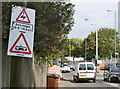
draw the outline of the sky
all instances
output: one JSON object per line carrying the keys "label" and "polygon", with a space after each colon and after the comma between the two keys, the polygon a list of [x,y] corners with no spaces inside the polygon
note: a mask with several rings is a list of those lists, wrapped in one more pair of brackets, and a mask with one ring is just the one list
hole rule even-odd
{"label": "sky", "polygon": [[[87,37],[91,32],[95,32],[97,30],[95,29],[104,28],[115,28],[115,12],[114,14],[115,10],[117,14],[116,15],[116,28],[117,28],[116,30],[118,31],[118,27],[117,23],[118,19],[118,4],[119,0],[83,0],[85,1],[81,0],[71,0],[71,2],[75,5],[74,10],[75,8],[74,16],[73,16],[75,24],[74,25],[72,28],[72,31],[69,33],[68,38],[78,38],[83,39]],[[105,10],[107,10],[110,9],[114,12],[108,12]],[[85,21],[85,19],[88,19],[88,21]],[[91,25],[92,24],[94,25]]]}

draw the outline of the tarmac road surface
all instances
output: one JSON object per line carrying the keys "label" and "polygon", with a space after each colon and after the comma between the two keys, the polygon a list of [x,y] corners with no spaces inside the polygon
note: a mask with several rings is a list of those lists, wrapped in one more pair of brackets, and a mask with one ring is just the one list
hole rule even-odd
{"label": "tarmac road surface", "polygon": [[83,80],[78,83],[76,83],[73,79],[73,71],[69,72],[71,73],[63,73],[63,79],[60,80],[59,88],[60,87],[82,87],[91,88],[96,87],[96,89],[98,88],[107,89],[119,89],[120,87],[120,83],[114,82],[115,83],[110,83],[106,81],[103,81],[103,76],[100,72],[100,74],[97,74],[96,79],[96,83],[92,83],[94,82],[91,80]]}

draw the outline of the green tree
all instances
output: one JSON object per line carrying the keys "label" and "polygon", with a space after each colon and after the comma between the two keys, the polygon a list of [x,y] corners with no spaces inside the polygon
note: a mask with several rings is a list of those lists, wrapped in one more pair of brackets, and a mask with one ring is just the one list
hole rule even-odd
{"label": "green tree", "polygon": [[[74,9],[73,10],[74,5],[70,3],[66,4],[64,1],[64,3],[58,2],[41,2],[37,3],[33,2],[28,2],[27,5],[28,8],[32,8],[36,10],[36,14],[35,19],[36,23],[35,24],[35,32],[34,49],[34,53],[38,53],[39,54],[43,57],[48,56],[54,54],[54,55],[59,53],[60,54],[65,52],[63,52],[63,48],[65,41],[65,36],[72,30],[71,27],[72,27],[74,23],[73,19]],[[3,3],[2,7],[3,19],[2,17],[3,23],[3,35],[5,39],[6,37],[8,41],[9,30],[10,20],[10,16],[11,18],[10,14],[12,13],[7,13],[6,10],[7,8],[8,12],[11,12],[12,5],[19,5],[24,6],[24,3],[19,3],[15,2],[17,3]]]}
{"label": "green tree", "polygon": [[[99,58],[109,58],[112,53],[113,58],[115,55],[115,31],[114,29],[106,28],[102,28],[98,30],[98,52]],[[93,33],[92,31],[91,34],[90,33],[86,39],[87,39],[87,58],[90,59],[95,58],[96,52],[96,32]],[[117,52],[120,52],[119,49],[120,49],[118,45],[118,32],[116,32],[117,35],[116,36],[117,39],[116,40],[117,43],[116,44],[117,44],[116,47]],[[84,41],[82,45],[82,51],[83,51],[82,55],[84,58],[84,52],[85,48],[84,44],[85,46],[85,38]]]}
{"label": "green tree", "polygon": [[[112,53],[113,58],[114,56],[115,58],[115,30],[113,29],[103,28],[99,30],[99,36],[98,40],[99,46],[99,55],[101,58],[105,58],[105,57],[109,58]],[[116,37],[116,45],[117,43],[116,48],[117,53],[119,51],[118,48],[118,32],[116,32],[117,36]]]}
{"label": "green tree", "polygon": [[70,39],[71,43],[71,55],[74,57],[81,57],[81,44],[83,43],[82,39],[77,38],[74,38]]}
{"label": "green tree", "polygon": [[83,42],[82,39],[76,38],[70,38],[72,39],[67,39],[67,41],[65,45],[66,45],[66,49],[65,47],[66,52],[65,56],[69,56],[69,52],[71,49],[71,56],[74,57],[81,57],[81,46]]}
{"label": "green tree", "polygon": [[[74,9],[74,5],[70,3],[60,2],[27,2],[27,8],[31,8],[36,10],[35,20],[35,24],[34,45],[34,53],[36,58],[38,58],[37,61],[38,65],[41,61],[42,60],[46,60],[46,56],[48,60],[47,59],[48,63],[50,59],[54,59],[57,57],[59,57],[65,53],[63,52],[65,52],[63,48],[65,47],[64,44],[66,41],[65,36],[72,30],[71,27],[72,27],[74,23],[73,19]],[[27,58],[22,58],[24,59],[17,57],[11,57],[11,87],[21,87],[22,81],[22,75],[21,70],[22,72],[22,66],[25,65],[23,66],[29,65],[30,68],[32,66],[32,62],[31,60],[27,60]],[[23,6],[24,6],[25,2],[5,2],[3,3],[2,4],[2,32],[3,40],[9,41],[8,40],[10,24],[11,14],[12,5]],[[25,70],[24,72],[26,72]],[[17,76],[14,76],[15,75]]]}

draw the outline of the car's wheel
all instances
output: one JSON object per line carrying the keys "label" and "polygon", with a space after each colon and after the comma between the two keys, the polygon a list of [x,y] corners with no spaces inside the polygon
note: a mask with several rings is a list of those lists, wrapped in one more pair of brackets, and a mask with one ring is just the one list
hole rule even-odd
{"label": "car's wheel", "polygon": [[24,51],[27,51],[26,47],[25,49],[24,47]]}
{"label": "car's wheel", "polygon": [[76,81],[75,77],[73,75],[73,80]]}
{"label": "car's wheel", "polygon": [[104,81],[108,80],[106,79],[104,75]]}
{"label": "car's wheel", "polygon": [[79,83],[79,80],[76,76],[76,83]]}
{"label": "car's wheel", "polygon": [[106,81],[106,78],[104,76],[104,81]]}
{"label": "car's wheel", "polygon": [[96,81],[96,79],[93,79],[94,84]]}
{"label": "car's wheel", "polygon": [[70,73],[70,71],[67,72]]}
{"label": "car's wheel", "polygon": [[14,49],[18,50],[20,48],[17,47]]}
{"label": "car's wheel", "polygon": [[112,82],[112,80],[110,76],[109,77],[108,81],[111,82]]}
{"label": "car's wheel", "polygon": [[25,51],[25,48],[23,48],[23,51]]}

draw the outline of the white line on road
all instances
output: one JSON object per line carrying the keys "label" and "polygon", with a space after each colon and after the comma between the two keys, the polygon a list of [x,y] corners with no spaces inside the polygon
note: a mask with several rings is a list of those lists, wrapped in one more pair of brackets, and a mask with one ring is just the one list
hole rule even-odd
{"label": "white line on road", "polygon": [[106,84],[111,85],[115,87],[119,87],[118,84],[114,83],[103,82]]}

